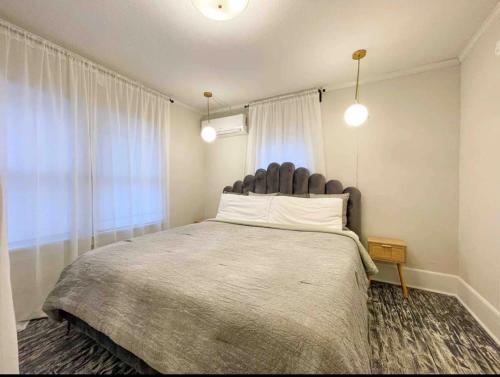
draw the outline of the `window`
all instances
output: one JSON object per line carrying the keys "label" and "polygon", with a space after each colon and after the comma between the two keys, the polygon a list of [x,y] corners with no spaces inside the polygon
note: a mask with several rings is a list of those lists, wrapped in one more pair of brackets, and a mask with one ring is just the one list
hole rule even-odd
{"label": "window", "polygon": [[[15,82],[6,82],[8,95],[1,99],[7,138],[7,201],[9,249],[16,249],[80,238],[90,239],[94,235],[122,229],[134,230],[152,224],[162,224],[165,217],[164,153],[164,128],[167,121],[165,109],[144,92],[104,79],[95,94],[97,101],[94,105],[84,96],[76,96],[68,88],[74,83],[70,81],[53,82],[48,80],[38,87]],[[79,85],[76,91],[83,90],[84,86]]]}

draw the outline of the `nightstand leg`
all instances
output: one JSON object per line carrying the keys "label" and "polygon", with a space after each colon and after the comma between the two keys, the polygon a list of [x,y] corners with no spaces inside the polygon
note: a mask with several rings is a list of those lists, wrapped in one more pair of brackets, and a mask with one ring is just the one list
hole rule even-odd
{"label": "nightstand leg", "polygon": [[403,293],[403,295],[406,299],[408,296],[408,291],[405,280],[404,279],[401,263],[397,263],[398,273],[399,273],[400,281]]}

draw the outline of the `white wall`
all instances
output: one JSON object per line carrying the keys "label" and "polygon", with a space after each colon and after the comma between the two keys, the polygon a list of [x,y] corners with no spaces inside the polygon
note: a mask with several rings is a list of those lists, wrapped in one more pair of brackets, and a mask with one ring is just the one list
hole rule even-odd
{"label": "white wall", "polygon": [[[353,87],[326,93],[322,105],[322,116],[326,153],[327,177],[339,179],[345,186],[355,185],[356,147],[356,133],[359,133],[359,156],[358,187],[362,194],[362,218],[363,236],[382,236],[406,240],[408,247],[408,267],[454,274],[458,273],[457,245],[458,191],[458,165],[460,86],[459,66],[456,66],[364,85],[360,90],[361,100],[369,109],[371,118],[360,128],[350,128],[344,123],[343,113],[353,100],[354,92]],[[381,278],[387,279],[396,278],[395,266],[381,264]]]}
{"label": "white wall", "polygon": [[[361,99],[370,109],[370,118],[360,130],[359,187],[363,196],[363,234],[400,238],[407,241],[409,254],[408,265],[417,268],[454,274],[458,273],[457,246],[458,190],[458,149],[460,102],[460,87],[459,66],[364,85],[361,89]],[[322,113],[327,165],[327,178],[341,180],[346,186],[355,184],[355,130],[346,126],[343,120],[343,112],[353,100],[354,90],[350,88],[326,93],[322,103]],[[223,138],[206,147],[207,171],[216,173],[207,179],[206,200],[206,217],[215,216],[219,196],[223,187],[243,178],[247,136]],[[387,279],[396,278],[394,266],[381,267],[381,276]]]}
{"label": "white wall", "polygon": [[461,121],[459,199],[459,254],[460,276],[497,310],[496,329],[500,337],[500,318],[497,313],[500,308],[500,56],[495,56],[495,45],[500,39],[500,13],[476,44],[461,66]]}
{"label": "white wall", "polygon": [[205,217],[210,218],[216,215],[220,196],[224,187],[232,184],[237,180],[242,180],[244,176],[245,160],[246,155],[247,135],[239,135],[237,136],[217,138],[215,142],[205,145],[205,166],[206,172],[205,179]]}
{"label": "white wall", "polygon": [[174,227],[189,224],[204,217],[204,178],[205,172],[204,155],[205,151],[203,143],[200,137],[200,114],[181,105],[173,104],[170,112],[171,126],[170,130],[169,179],[170,192],[169,203],[170,226]]}

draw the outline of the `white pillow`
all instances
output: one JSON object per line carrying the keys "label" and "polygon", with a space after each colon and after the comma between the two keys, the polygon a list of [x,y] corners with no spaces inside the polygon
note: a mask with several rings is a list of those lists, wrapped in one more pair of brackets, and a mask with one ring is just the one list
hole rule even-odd
{"label": "white pillow", "polygon": [[252,196],[276,196],[280,193],[277,192],[273,193],[256,193],[251,191],[247,193],[249,194],[247,195]]}
{"label": "white pillow", "polygon": [[311,198],[319,198],[332,197],[341,198],[343,201],[343,216],[342,220],[343,224],[343,229],[346,229],[347,221],[347,214],[348,202],[350,194],[348,193],[343,193],[341,194],[309,194],[310,199]]}
{"label": "white pillow", "polygon": [[342,222],[343,210],[343,199],[330,197],[310,199],[297,197],[283,196],[275,196],[270,198],[272,199],[268,218],[269,223],[289,225],[295,224],[318,226],[326,228],[330,230],[342,230],[343,226]]}
{"label": "white pillow", "polygon": [[270,204],[272,196],[253,196],[229,194],[222,194],[220,200],[216,219],[223,220],[234,220],[255,221],[266,222],[267,220]]}

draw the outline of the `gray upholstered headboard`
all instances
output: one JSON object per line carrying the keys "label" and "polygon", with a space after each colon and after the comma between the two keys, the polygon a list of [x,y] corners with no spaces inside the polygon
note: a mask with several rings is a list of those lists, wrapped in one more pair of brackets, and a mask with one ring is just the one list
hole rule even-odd
{"label": "gray upholstered headboard", "polygon": [[347,227],[354,232],[361,238],[361,193],[356,187],[348,187],[344,189],[342,183],[337,180],[329,180],[328,183],[322,174],[310,174],[309,170],[305,168],[301,168],[295,169],[294,163],[286,162],[282,164],[274,163],[269,164],[267,170],[263,169],[258,169],[254,175],[247,175],[243,181],[238,180],[231,186],[226,186],[223,191],[246,194],[250,191],[263,194],[277,192],[290,195],[298,195],[310,193],[319,194],[333,194],[350,193],[348,204],[347,215]]}

